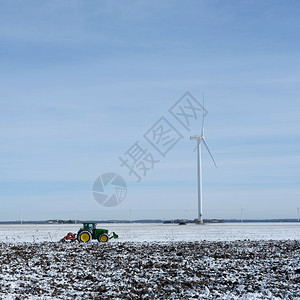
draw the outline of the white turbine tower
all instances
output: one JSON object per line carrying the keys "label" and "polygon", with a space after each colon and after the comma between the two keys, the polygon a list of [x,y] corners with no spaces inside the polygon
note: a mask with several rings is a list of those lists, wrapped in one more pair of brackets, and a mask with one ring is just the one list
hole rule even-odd
{"label": "white turbine tower", "polygon": [[203,99],[203,105],[202,112],[203,110],[202,121],[202,126],[201,135],[199,136],[193,136],[189,138],[192,140],[197,140],[197,145],[194,151],[197,149],[197,164],[198,184],[198,222],[199,224],[203,224],[202,203],[202,168],[201,147],[202,142],[210,155],[213,161],[216,168],[217,168],[216,162],[215,161],[209,149],[204,136],[204,116],[205,118],[204,110],[205,112],[204,105],[204,96]]}

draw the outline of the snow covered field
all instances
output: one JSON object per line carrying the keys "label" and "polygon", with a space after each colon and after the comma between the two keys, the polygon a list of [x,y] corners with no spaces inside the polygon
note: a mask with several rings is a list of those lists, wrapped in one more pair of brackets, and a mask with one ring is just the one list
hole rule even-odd
{"label": "snow covered field", "polygon": [[[180,226],[176,224],[97,224],[97,228],[106,228],[110,231],[115,231],[119,236],[118,242],[133,242],[144,241],[151,242],[188,241],[190,242],[207,240],[208,241],[228,241],[243,240],[247,239],[252,240],[300,240],[300,223],[231,223],[215,224],[197,225],[191,224]],[[82,224],[63,225],[55,224],[53,225],[0,225],[0,242],[33,242],[58,241],[69,232],[77,232]]]}
{"label": "snow covered field", "polygon": [[273,299],[300,299],[300,223],[286,223],[244,223],[242,224],[224,224],[192,225],[181,226],[172,224],[168,225],[158,224],[98,224],[98,228],[105,228],[118,233],[120,238],[105,244],[94,241],[90,243],[57,243],[68,231],[76,232],[81,225],[0,225],[0,298],[7,299],[215,299]]}
{"label": "snow covered field", "polygon": [[196,299],[300,299],[300,241],[249,241],[215,242],[203,241],[201,242],[136,243],[130,242],[122,242],[102,244],[92,243],[82,244],[76,243],[56,243],[52,242],[34,243],[0,243],[0,263],[1,267],[0,278],[0,296],[4,299]]}

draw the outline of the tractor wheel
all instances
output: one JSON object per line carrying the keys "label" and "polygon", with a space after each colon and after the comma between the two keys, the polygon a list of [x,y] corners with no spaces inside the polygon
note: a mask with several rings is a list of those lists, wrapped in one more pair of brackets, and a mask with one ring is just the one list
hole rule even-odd
{"label": "tractor wheel", "polygon": [[108,235],[104,233],[105,234],[103,234],[98,237],[98,241],[101,242],[105,243],[108,242],[109,239]]}
{"label": "tractor wheel", "polygon": [[91,233],[88,231],[81,231],[78,236],[78,240],[81,242],[89,242],[92,238]]}
{"label": "tractor wheel", "polygon": [[77,233],[77,237],[76,238],[79,243],[80,241],[80,233],[83,231],[78,231]]}

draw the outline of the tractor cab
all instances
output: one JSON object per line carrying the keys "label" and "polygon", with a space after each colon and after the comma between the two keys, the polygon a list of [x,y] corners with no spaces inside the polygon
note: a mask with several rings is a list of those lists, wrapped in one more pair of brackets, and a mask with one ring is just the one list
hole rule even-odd
{"label": "tractor cab", "polygon": [[89,231],[92,235],[94,235],[96,227],[96,223],[94,222],[83,222],[83,230]]}

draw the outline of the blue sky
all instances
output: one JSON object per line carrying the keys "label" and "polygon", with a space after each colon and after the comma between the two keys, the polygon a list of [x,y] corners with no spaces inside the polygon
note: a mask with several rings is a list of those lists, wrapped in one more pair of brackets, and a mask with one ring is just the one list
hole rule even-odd
{"label": "blue sky", "polygon": [[[55,219],[175,218],[180,217],[197,218],[196,151],[188,136],[201,133],[201,121],[194,123],[190,133],[180,128],[183,137],[138,184],[118,159],[138,140],[147,148],[143,135],[161,117],[171,118],[167,110],[187,91],[200,101],[205,93],[205,106],[208,111],[205,121],[206,138],[218,166],[216,170],[207,153],[203,151],[203,218],[240,218],[241,207],[245,218],[295,218],[300,204],[300,119],[299,17],[300,5],[298,1],[47,1],[0,1],[0,176],[1,220],[19,220],[21,209],[24,220]],[[118,206],[111,208],[102,207],[94,200],[91,190],[96,178],[105,172],[115,172],[121,175],[127,183],[128,191],[125,200]]]}

